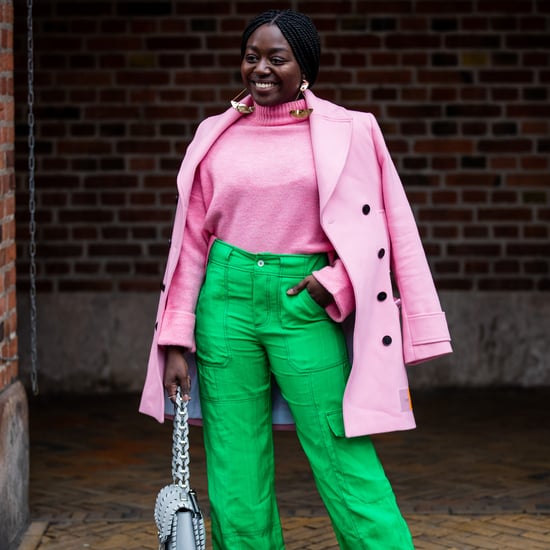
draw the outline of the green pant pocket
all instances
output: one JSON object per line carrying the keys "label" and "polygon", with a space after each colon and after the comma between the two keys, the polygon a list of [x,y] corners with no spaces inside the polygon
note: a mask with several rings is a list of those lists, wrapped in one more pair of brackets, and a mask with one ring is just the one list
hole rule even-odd
{"label": "green pant pocket", "polygon": [[327,420],[329,426],[331,431],[335,437],[345,437],[345,430],[342,411],[338,410],[339,411],[331,411],[326,414]]}

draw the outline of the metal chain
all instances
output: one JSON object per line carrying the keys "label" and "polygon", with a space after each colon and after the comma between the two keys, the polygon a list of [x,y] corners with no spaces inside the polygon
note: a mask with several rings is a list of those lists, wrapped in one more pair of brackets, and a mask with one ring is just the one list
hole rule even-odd
{"label": "metal chain", "polygon": [[173,437],[172,472],[173,482],[187,491],[190,491],[189,479],[190,475],[189,468],[189,445],[188,436],[189,430],[188,421],[187,402],[183,400],[181,393],[181,388],[178,387],[176,398]]}
{"label": "metal chain", "polygon": [[28,82],[28,135],[29,207],[29,233],[30,237],[29,244],[30,276],[30,331],[31,375],[32,390],[34,395],[38,395],[39,391],[38,385],[37,352],[37,319],[36,296],[36,229],[35,214],[36,210],[35,193],[35,143],[34,130],[35,122],[33,109],[34,105],[34,57],[32,0],[27,0],[27,46],[28,64],[27,68]]}
{"label": "metal chain", "polygon": [[[192,517],[192,523],[196,550],[205,550],[206,546],[206,535],[203,517],[199,509],[195,494],[190,487],[190,469],[188,412],[187,408],[188,402],[183,400],[181,387],[177,387],[173,433],[172,474],[174,484],[185,491],[190,497],[194,503],[195,512]],[[176,541],[176,537],[171,537],[171,548],[176,550],[177,546]]]}

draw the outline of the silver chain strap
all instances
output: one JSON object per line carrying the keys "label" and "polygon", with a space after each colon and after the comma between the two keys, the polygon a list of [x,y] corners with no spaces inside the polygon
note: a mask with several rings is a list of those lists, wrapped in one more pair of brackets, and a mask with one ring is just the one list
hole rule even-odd
{"label": "silver chain strap", "polygon": [[[188,438],[189,432],[188,421],[187,402],[183,400],[181,388],[177,388],[175,410],[173,426],[173,437],[172,470],[173,484],[165,487],[159,492],[155,507],[155,522],[159,530],[159,550],[176,550],[183,547],[195,550],[206,550],[206,534],[203,516],[198,504],[195,492],[190,488],[189,453],[189,443]],[[183,539],[178,541],[179,521],[187,522],[190,517],[193,533],[182,531]],[[180,511],[184,512],[180,519]],[[192,536],[192,541],[187,537]]]}
{"label": "silver chain strap", "polygon": [[31,377],[32,389],[34,396],[39,394],[37,367],[37,318],[36,295],[36,229],[35,214],[36,210],[35,193],[35,143],[34,130],[35,122],[33,109],[34,105],[34,88],[33,84],[34,74],[33,18],[32,13],[33,4],[32,0],[27,0],[27,46],[28,64],[27,68],[28,80],[28,144],[29,152],[28,156],[29,186],[29,232],[30,236],[29,245],[30,273],[30,336],[31,358]]}
{"label": "silver chain strap", "polygon": [[187,402],[183,400],[179,386],[176,396],[175,413],[173,431],[172,475],[174,484],[178,485],[187,491],[190,491],[189,479],[190,475],[189,468],[189,443],[188,438],[189,430],[188,421]]}

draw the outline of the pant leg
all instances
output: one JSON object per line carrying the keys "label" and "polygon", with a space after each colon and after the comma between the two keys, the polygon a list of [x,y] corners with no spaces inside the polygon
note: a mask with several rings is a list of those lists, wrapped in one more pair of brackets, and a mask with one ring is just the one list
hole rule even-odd
{"label": "pant leg", "polygon": [[282,550],[284,546],[274,488],[274,469],[271,409],[270,373],[264,350],[255,340],[250,307],[251,279],[247,275],[216,265],[209,265],[197,307],[196,334],[198,375],[204,426],[204,437],[207,465],[208,487],[211,509],[213,549],[218,550]]}
{"label": "pant leg", "polygon": [[284,280],[280,295],[280,334],[274,328],[270,344],[266,346],[274,374],[295,419],[298,436],[311,465],[318,489],[332,521],[340,547],[346,550],[405,550],[413,548],[410,532],[399,510],[391,487],[369,437],[344,438],[342,402],[345,385],[350,369],[345,342],[340,326],[330,320],[323,309],[304,291],[297,296],[287,297],[283,291],[293,283]]}

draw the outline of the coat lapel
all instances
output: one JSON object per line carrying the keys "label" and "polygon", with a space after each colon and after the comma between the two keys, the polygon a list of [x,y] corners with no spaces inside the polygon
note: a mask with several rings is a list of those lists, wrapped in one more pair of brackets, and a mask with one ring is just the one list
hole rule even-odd
{"label": "coat lapel", "polygon": [[210,148],[222,133],[239,118],[244,115],[238,113],[234,108],[230,108],[218,116],[210,119],[206,119],[206,123],[200,128],[201,131],[199,139],[194,139],[191,143],[186,152],[186,157],[187,164],[193,174],[197,166],[202,160]]}
{"label": "coat lapel", "polygon": [[311,91],[306,91],[305,95],[307,106],[313,109],[310,119],[311,136],[315,166],[319,189],[320,207],[322,212],[334,190],[344,168],[350,145],[352,130],[352,119],[345,109],[318,98]]}

